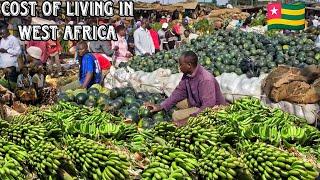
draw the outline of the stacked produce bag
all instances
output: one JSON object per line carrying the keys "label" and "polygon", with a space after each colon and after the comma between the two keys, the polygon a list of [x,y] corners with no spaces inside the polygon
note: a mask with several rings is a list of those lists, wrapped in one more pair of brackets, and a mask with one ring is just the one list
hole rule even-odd
{"label": "stacked produce bag", "polygon": [[292,67],[284,66],[280,66],[273,70],[268,76],[265,81],[263,85],[263,89],[266,95],[271,99],[276,102],[284,100],[295,103],[306,104],[310,104],[317,103],[320,99],[319,89],[320,83],[320,68],[316,66],[309,66],[305,68],[301,69]]}

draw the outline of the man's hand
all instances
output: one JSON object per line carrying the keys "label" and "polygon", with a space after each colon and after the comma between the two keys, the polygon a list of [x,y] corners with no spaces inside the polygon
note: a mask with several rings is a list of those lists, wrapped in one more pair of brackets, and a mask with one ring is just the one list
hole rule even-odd
{"label": "man's hand", "polygon": [[162,110],[162,107],[159,105],[158,105],[151,103],[148,102],[144,104],[151,112],[158,112]]}
{"label": "man's hand", "polygon": [[7,53],[7,50],[2,48],[0,48],[0,53]]}

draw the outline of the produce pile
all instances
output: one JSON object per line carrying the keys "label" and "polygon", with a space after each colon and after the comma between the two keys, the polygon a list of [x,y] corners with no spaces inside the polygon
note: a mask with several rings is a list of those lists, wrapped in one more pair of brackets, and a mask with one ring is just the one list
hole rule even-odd
{"label": "produce pile", "polygon": [[245,58],[249,58],[253,60],[255,65],[261,68],[261,72],[268,73],[275,67],[280,64],[284,64],[296,67],[300,67],[306,65],[319,64],[320,56],[320,50],[314,46],[314,42],[317,36],[310,34],[302,34],[287,36],[278,34],[271,36],[267,36],[259,34],[244,32],[240,30],[233,30],[229,31],[217,31],[210,35],[202,36],[188,44],[176,49],[170,51],[158,53],[150,57],[136,56],[129,62],[129,66],[135,70],[140,71],[151,72],[160,68],[170,69],[174,73],[178,73],[178,58],[180,57],[181,53],[187,50],[191,50],[197,53],[199,57],[199,62],[208,70],[217,76],[225,72],[234,72],[241,75],[246,68],[241,63]]}
{"label": "produce pile", "polygon": [[[273,179],[315,179],[318,175],[318,165],[320,132],[315,128],[309,125],[302,119],[292,116],[277,109],[269,109],[262,105],[259,100],[246,98],[237,101],[232,105],[215,109],[209,109],[190,119],[188,125],[178,129],[170,122],[158,122],[150,129],[139,128],[135,123],[128,124],[123,117],[113,115],[114,111],[102,111],[100,107],[90,107],[79,105],[74,102],[59,101],[54,105],[43,109],[31,108],[27,114],[19,116],[7,121],[0,120],[0,175],[8,179],[141,179]],[[115,99],[120,96],[113,96],[111,91],[107,94]]]}
{"label": "produce pile", "polygon": [[125,88],[116,88],[109,90],[103,88],[99,85],[94,85],[87,90],[80,89],[73,91],[68,91],[59,95],[59,100],[70,102],[74,102],[79,105],[84,105],[88,107],[98,107],[105,111],[106,109],[116,115],[125,117],[126,119],[131,120],[136,123],[140,126],[144,128],[149,128],[154,126],[156,122],[169,121],[171,116],[170,114],[163,111],[153,114],[143,104],[147,102],[158,104],[162,102],[165,98],[165,96],[160,94],[153,94],[145,92],[135,92],[134,89],[129,87]]}

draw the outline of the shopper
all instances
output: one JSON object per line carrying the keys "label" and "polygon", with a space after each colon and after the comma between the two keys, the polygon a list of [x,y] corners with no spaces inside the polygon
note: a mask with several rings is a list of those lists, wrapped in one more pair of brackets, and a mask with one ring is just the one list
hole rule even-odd
{"label": "shopper", "polygon": [[140,28],[136,29],[136,30],[134,33],[134,37],[135,51],[136,55],[150,55],[154,53],[155,52],[155,48],[151,37],[148,30],[145,28],[147,27],[149,23],[147,19],[143,19],[141,22],[141,24]]}
{"label": "shopper", "polygon": [[47,46],[48,60],[48,66],[47,71],[52,75],[50,76],[55,76],[56,74],[59,76],[63,75],[62,74],[62,71],[61,66],[60,57],[59,57],[62,51],[62,48],[59,42],[59,41],[48,40],[47,42]]}
{"label": "shopper", "polygon": [[181,23],[177,20],[175,21],[174,22],[174,26],[173,24],[172,30],[176,37],[176,47],[180,47],[181,41],[181,37],[183,30],[182,32],[182,27]]}
{"label": "shopper", "polygon": [[165,41],[163,43],[165,51],[166,50],[170,50],[175,48],[177,40],[177,38],[175,34],[171,29],[167,29],[167,31],[165,33]]}
{"label": "shopper", "polygon": [[[104,41],[98,40],[96,41],[90,41],[89,44],[89,51],[93,53],[101,53],[105,54],[109,57],[112,57],[114,53],[114,49],[113,51],[111,44],[111,41]],[[101,24],[98,25],[100,25],[104,24],[102,21]]]}
{"label": "shopper", "polygon": [[222,94],[218,83],[212,74],[206,70],[198,63],[198,58],[196,54],[192,51],[188,51],[183,53],[179,60],[179,66],[181,71],[184,74],[179,84],[173,92],[170,97],[163,102],[159,105],[148,103],[145,104],[152,109],[152,112],[157,112],[163,110],[168,111],[175,105],[182,110],[175,111],[172,116],[175,123],[179,126],[185,124],[190,116],[194,116],[206,108],[226,104],[225,99]]}
{"label": "shopper", "polygon": [[149,32],[153,42],[155,49],[155,53],[160,52],[160,42],[158,32],[152,28],[150,24],[149,24],[147,28]]}
{"label": "shopper", "polygon": [[101,82],[101,70],[98,62],[92,53],[89,53],[87,43],[83,42],[80,42],[78,45],[79,64],[80,64],[79,74],[79,78],[80,84],[82,88],[89,88],[94,84],[100,84]]}
{"label": "shopper", "polygon": [[126,63],[133,55],[132,54],[128,49],[128,45],[126,39],[125,40],[126,34],[126,28],[122,25],[121,25],[116,28],[117,32],[118,41],[112,41],[112,48],[115,49],[116,49],[115,56],[115,61],[116,61],[115,65],[117,66],[122,62]]}
{"label": "shopper", "polygon": [[162,26],[162,30],[161,28],[158,32],[160,43],[160,50],[163,50],[164,48],[164,43],[166,40],[165,34],[167,30],[168,26],[168,23],[163,23]]}
{"label": "shopper", "polygon": [[0,68],[4,68],[7,69],[8,75],[7,73],[7,78],[12,81],[16,81],[18,79],[17,78],[18,58],[21,53],[21,48],[19,40],[14,36],[9,34],[9,30],[5,27],[1,29],[0,30],[0,35],[1,39],[0,44],[0,60],[1,58],[0,64]]}

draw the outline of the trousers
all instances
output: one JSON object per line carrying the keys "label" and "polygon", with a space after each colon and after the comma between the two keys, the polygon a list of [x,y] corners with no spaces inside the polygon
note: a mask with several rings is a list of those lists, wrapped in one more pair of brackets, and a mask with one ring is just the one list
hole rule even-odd
{"label": "trousers", "polygon": [[195,113],[199,108],[195,107],[191,107],[190,109],[187,99],[184,100],[180,102],[176,105],[179,110],[174,111],[172,115],[173,121],[178,127],[182,126],[186,124],[187,124],[188,118],[189,118],[191,114]]}

